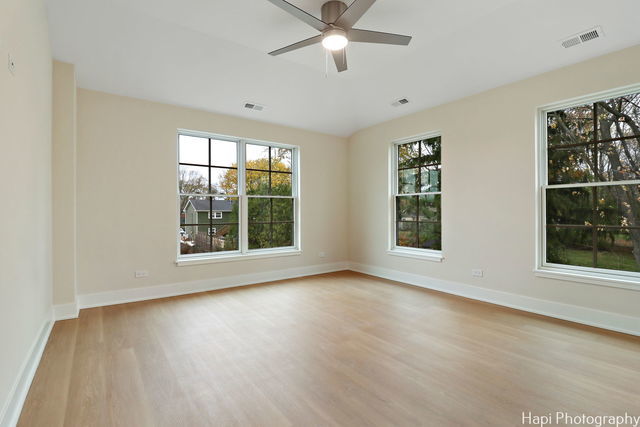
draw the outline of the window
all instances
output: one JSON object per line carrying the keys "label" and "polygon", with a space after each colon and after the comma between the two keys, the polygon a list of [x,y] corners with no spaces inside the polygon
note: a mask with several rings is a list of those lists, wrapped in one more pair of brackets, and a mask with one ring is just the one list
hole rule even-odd
{"label": "window", "polygon": [[393,213],[393,227],[391,251],[396,252],[413,253],[421,255],[440,254],[441,246],[441,135],[428,135],[427,136],[393,144],[393,181],[392,185]]}
{"label": "window", "polygon": [[179,151],[178,177],[179,195],[179,231],[178,253],[180,259],[205,258],[280,252],[284,250],[296,252],[298,247],[297,216],[298,209],[297,162],[297,149],[291,146],[210,135],[185,131],[178,134]]}
{"label": "window", "polygon": [[541,267],[567,271],[579,274],[594,274],[601,277],[637,280],[640,276],[640,93],[629,93],[621,96],[601,97],[590,102],[542,110],[541,125],[541,203]]}

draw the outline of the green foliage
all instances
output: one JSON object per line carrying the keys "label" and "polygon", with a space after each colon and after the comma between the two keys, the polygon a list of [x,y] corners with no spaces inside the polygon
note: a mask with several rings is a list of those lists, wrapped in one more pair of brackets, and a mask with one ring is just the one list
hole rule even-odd
{"label": "green foliage", "polygon": [[294,200],[287,198],[257,198],[249,197],[248,205],[249,225],[249,249],[280,247],[293,245]]}

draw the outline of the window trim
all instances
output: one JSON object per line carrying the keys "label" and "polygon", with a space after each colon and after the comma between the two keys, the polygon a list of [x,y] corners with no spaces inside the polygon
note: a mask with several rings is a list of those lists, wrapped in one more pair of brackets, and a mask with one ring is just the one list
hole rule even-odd
{"label": "window trim", "polygon": [[[443,136],[442,131],[436,130],[393,140],[389,146],[389,154],[388,173],[389,179],[388,186],[388,214],[387,223],[389,228],[388,233],[388,243],[386,253],[390,255],[437,262],[442,262],[444,258],[443,252],[444,248],[443,242],[441,238],[441,250],[414,248],[399,246],[396,245],[396,200],[398,185],[398,169],[397,165],[398,159],[398,154],[397,146],[403,144],[430,138]],[[443,164],[440,158],[441,184],[442,178]],[[440,192],[433,192],[441,195],[442,201],[442,188]],[[443,222],[441,217],[441,228]],[[442,204],[441,206],[441,214],[442,216]]]}
{"label": "window trim", "polygon": [[[238,195],[219,195],[223,197],[237,198],[239,205],[239,216],[238,220],[240,249],[232,251],[225,251],[184,255],[180,253],[180,214],[176,215],[176,266],[182,266],[273,257],[279,256],[298,255],[302,254],[300,207],[301,203],[300,190],[300,146],[249,138],[232,136],[215,133],[178,128],[176,132],[175,156],[176,190],[176,212],[179,212],[180,202],[179,175],[180,171],[179,158],[180,135],[214,139],[233,142],[237,143],[238,177]],[[294,241],[292,246],[260,249],[249,249],[248,240],[248,197],[245,186],[245,148],[247,144],[288,149],[292,149],[292,196],[272,196],[277,197],[293,198],[294,207],[293,211],[294,219]]]}
{"label": "window trim", "polygon": [[[536,170],[535,186],[535,267],[533,271],[536,276],[580,283],[636,290],[640,290],[640,272],[633,272],[567,265],[546,262],[546,190],[548,186],[547,137],[547,113],[561,109],[594,103],[601,100],[623,96],[628,94],[640,92],[640,84],[634,84],[552,103],[539,107],[536,114],[535,151]],[[612,182],[593,182],[581,186],[595,186],[612,185]],[[551,185],[551,188],[576,187],[572,184]],[[628,184],[640,183],[640,179],[632,181],[621,181]]]}
{"label": "window trim", "polygon": [[[209,211],[208,214],[208,219],[222,219],[223,217],[223,212],[219,211]],[[211,214],[214,214],[212,217]],[[218,215],[219,213],[219,217]]]}

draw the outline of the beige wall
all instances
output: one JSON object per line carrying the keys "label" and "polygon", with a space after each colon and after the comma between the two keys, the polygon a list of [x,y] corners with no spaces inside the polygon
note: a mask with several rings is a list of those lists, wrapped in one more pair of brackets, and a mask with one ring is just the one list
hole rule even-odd
{"label": "beige wall", "polygon": [[53,163],[52,167],[53,179],[53,304],[71,303],[75,302],[76,263],[76,90],[75,67],[71,64],[54,61],[53,66],[53,104],[52,149]]}
{"label": "beige wall", "polygon": [[[505,86],[362,130],[352,136],[349,143],[350,261],[528,296],[634,316],[640,316],[640,292],[535,277],[533,273],[535,261],[535,130],[536,110],[539,106],[570,98],[640,82],[640,46],[631,48]],[[441,263],[402,258],[386,254],[389,225],[388,208],[388,157],[390,141],[430,131],[442,131],[443,147],[443,248],[445,260]],[[485,269],[485,278],[472,278],[470,273],[473,268]]]}
{"label": "beige wall", "polygon": [[[173,283],[344,261],[347,257],[347,188],[346,163],[347,147],[345,139],[259,122],[80,89],[78,93],[78,167],[77,171],[78,241],[78,293],[83,294]],[[176,130],[182,128],[300,145],[302,255],[193,266],[176,267],[176,165],[177,159]],[[134,271],[141,269],[149,270],[149,278],[134,279]],[[326,258],[318,258],[319,251],[326,251]]]}
{"label": "beige wall", "polygon": [[[1,0],[0,5],[0,103],[0,235],[0,339],[0,425],[17,378],[33,344],[51,314],[51,57],[45,9],[41,0]],[[15,59],[16,65],[15,76],[7,70],[7,57],[10,52]]]}

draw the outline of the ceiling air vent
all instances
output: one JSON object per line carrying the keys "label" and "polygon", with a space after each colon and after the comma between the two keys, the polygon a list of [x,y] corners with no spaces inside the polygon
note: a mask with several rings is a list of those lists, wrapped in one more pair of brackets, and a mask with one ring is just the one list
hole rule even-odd
{"label": "ceiling air vent", "polygon": [[410,103],[408,102],[410,101],[406,98],[402,98],[392,102],[392,104],[391,105],[395,107],[396,107]]}
{"label": "ceiling air vent", "polygon": [[565,48],[569,48],[604,36],[604,34],[601,27],[597,26],[587,30],[575,35],[569,37],[561,41],[562,46]]}
{"label": "ceiling air vent", "polygon": [[264,110],[265,107],[262,105],[256,103],[250,102],[246,102],[244,105],[245,108],[253,110],[260,111]]}

